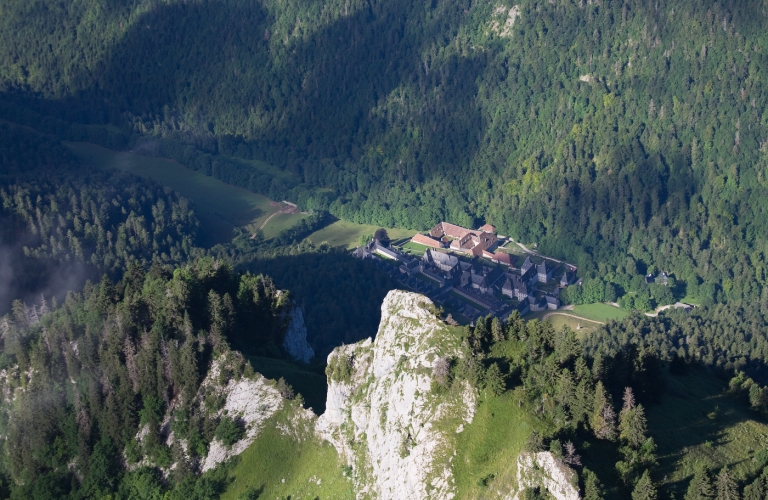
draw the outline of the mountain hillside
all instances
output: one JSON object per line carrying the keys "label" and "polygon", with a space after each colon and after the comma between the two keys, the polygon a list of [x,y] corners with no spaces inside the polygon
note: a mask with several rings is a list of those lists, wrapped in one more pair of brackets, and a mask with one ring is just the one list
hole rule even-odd
{"label": "mountain hillside", "polygon": [[433,366],[452,358],[460,361],[469,354],[466,342],[463,350],[461,329],[454,331],[435,317],[433,304],[421,295],[395,291],[389,293],[382,306],[382,321],[375,340],[338,348],[329,356],[327,372],[330,378],[326,411],[318,421],[318,432],[332,442],[353,468],[355,481],[359,490],[373,497],[394,498],[404,495],[414,498],[450,498],[455,492],[450,465],[457,434],[472,420],[477,402],[474,388],[465,381],[458,383],[448,394],[432,393]]}
{"label": "mountain hillside", "polygon": [[[588,357],[573,332],[513,314],[507,322],[481,317],[473,327],[449,326],[428,297],[394,290],[384,299],[377,338],[335,348],[327,360],[328,387],[308,381],[311,367],[253,355],[260,350],[277,352],[286,339],[306,350],[300,321],[288,294],[277,290],[268,277],[233,273],[227,266],[207,258],[168,274],[155,265],[148,273],[133,265],[119,283],[87,284],[82,294],[70,293],[62,306],[50,311],[16,302],[13,313],[0,319],[3,348],[0,357],[0,432],[7,443],[0,461],[0,498],[88,498],[251,499],[260,495],[297,498],[403,498],[477,498],[628,498],[640,488],[652,488],[664,495],[681,494],[715,470],[737,490],[765,492],[768,460],[765,450],[768,390],[740,371],[727,385],[715,375],[734,373],[727,353],[711,350],[718,341],[699,320],[672,324],[677,336],[687,334],[699,347],[690,353],[670,351],[658,335],[668,322],[663,316],[637,326],[639,315],[595,332],[587,347],[610,335],[624,345],[609,344]],[[310,391],[307,401],[325,397],[324,413],[318,417],[286,379]],[[253,369],[264,366],[277,380],[268,380]],[[638,338],[623,339],[621,329]]]}
{"label": "mountain hillside", "polygon": [[[576,260],[587,276],[627,275],[650,264],[674,272],[694,298],[718,301],[760,300],[765,283],[764,262],[768,121],[766,6],[765,1],[583,1],[435,1],[427,4],[402,1],[242,2],[125,0],[105,6],[95,1],[63,3],[16,0],[4,3],[0,28],[0,86],[6,90],[6,116],[66,136],[69,122],[111,124],[104,129],[78,128],[78,134],[117,144],[129,144],[128,132],[194,145],[192,149],[168,146],[163,150],[191,166],[249,188],[286,196],[354,221],[423,229],[443,219],[466,226],[485,220],[525,242],[537,242],[549,252]],[[283,168],[291,178],[269,179],[262,173],[217,159],[220,154],[266,160]],[[306,191],[295,182],[328,190]]]}

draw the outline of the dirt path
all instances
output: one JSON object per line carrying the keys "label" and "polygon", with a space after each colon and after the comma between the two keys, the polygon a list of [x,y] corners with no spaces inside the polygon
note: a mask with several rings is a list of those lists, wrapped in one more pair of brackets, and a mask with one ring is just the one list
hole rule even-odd
{"label": "dirt path", "polygon": [[581,320],[603,325],[606,323],[598,321],[587,319],[582,317],[571,314],[560,312],[555,311],[545,314],[542,318],[542,320],[545,320],[551,316],[556,315],[561,315]]}
{"label": "dirt path", "polygon": [[[270,219],[279,214],[294,214],[299,213],[298,207],[294,204],[284,201],[280,203],[276,202],[271,202],[280,207],[274,212],[266,218],[260,226],[258,230],[262,230],[266,226]],[[251,237],[252,240],[256,235],[255,233]]]}
{"label": "dirt path", "polygon": [[535,251],[529,249],[523,244],[518,242],[511,238],[508,239],[519,246],[523,251],[532,255],[563,264],[571,267],[575,269],[577,267],[565,261],[560,260],[547,256],[541,254]]}
{"label": "dirt path", "polygon": [[278,210],[270,215],[261,225],[259,228],[261,230],[264,228],[271,218],[272,218],[276,215],[283,213],[282,210]]}
{"label": "dirt path", "polygon": [[660,306],[656,308],[653,312],[648,312],[644,314],[647,316],[652,317],[656,317],[658,316],[660,312],[667,310],[676,306],[682,303],[675,303],[677,304],[670,305]]}

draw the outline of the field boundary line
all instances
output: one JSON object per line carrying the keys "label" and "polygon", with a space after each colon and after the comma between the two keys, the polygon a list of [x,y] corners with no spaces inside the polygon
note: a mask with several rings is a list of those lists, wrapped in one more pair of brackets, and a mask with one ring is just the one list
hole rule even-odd
{"label": "field boundary line", "polygon": [[553,311],[544,315],[541,320],[545,320],[554,315],[561,315],[577,319],[605,325],[606,323],[595,320],[593,320],[571,314],[560,312]]}

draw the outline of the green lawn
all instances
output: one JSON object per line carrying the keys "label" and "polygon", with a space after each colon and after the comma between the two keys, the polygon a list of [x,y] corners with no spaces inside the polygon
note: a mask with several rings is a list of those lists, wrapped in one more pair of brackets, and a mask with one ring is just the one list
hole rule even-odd
{"label": "green lawn", "polygon": [[576,305],[571,313],[578,316],[601,322],[606,322],[610,320],[620,320],[627,316],[628,312],[624,310],[607,304],[599,303]]}
{"label": "green lawn", "polygon": [[509,492],[516,486],[516,468],[517,458],[536,423],[524,409],[518,407],[516,395],[511,391],[498,397],[494,397],[481,402],[471,424],[467,426],[458,438],[457,454],[452,463],[457,489],[457,498],[496,498],[498,491]]}
{"label": "green lawn", "polygon": [[584,319],[582,320],[554,312],[546,319],[551,322],[554,328],[558,330],[564,326],[568,327],[575,332],[577,337],[581,339],[585,336],[597,330],[601,325],[599,323]]}
{"label": "green lawn", "polygon": [[264,237],[267,239],[275,237],[282,231],[298,223],[303,218],[307,215],[299,214],[278,213],[271,217],[263,229]]}
{"label": "green lawn", "polygon": [[[204,239],[203,244],[210,245],[231,240],[234,227],[244,227],[251,231],[255,231],[267,217],[280,208],[280,204],[271,202],[267,197],[253,193],[245,189],[227,184],[216,179],[186,168],[175,161],[110,150],[90,143],[64,142],[84,164],[100,168],[116,168],[157,182],[173,189],[194,202],[198,217],[203,227]],[[293,215],[281,214],[272,219],[278,219],[270,229],[276,233],[282,228],[292,225],[303,217],[299,214]]]}
{"label": "green lawn", "polygon": [[[360,245],[360,238],[364,235],[373,235],[380,226],[362,224],[358,224],[350,221],[339,220],[309,235],[308,239],[312,241],[316,245],[326,240],[332,247],[342,247],[347,249],[351,249]],[[415,231],[403,229],[391,228],[386,230],[391,240],[402,238],[411,237]]]}
{"label": "green lawn", "polygon": [[343,465],[332,445],[320,441],[313,434],[308,424],[298,426],[299,440],[277,427],[291,416],[291,408],[279,410],[267,423],[255,442],[242,453],[230,474],[230,483],[226,491],[221,495],[222,500],[234,500],[249,491],[256,493],[252,498],[333,499],[351,499],[355,497],[350,480],[344,477]]}
{"label": "green lawn", "polygon": [[699,299],[694,297],[688,296],[687,295],[681,299],[680,298],[680,302],[687,304],[689,304],[697,307],[701,305],[701,303]]}
{"label": "green lawn", "polygon": [[519,256],[527,255],[515,242],[509,241],[502,249],[507,253]]}
{"label": "green lawn", "polygon": [[409,253],[420,256],[422,256],[430,247],[409,241],[402,246],[403,251]]}

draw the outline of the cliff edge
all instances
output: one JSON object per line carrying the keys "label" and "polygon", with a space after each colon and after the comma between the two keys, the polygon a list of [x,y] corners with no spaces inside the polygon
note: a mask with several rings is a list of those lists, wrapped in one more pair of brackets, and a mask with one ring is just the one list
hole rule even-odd
{"label": "cliff edge", "polygon": [[318,433],[333,444],[352,469],[355,488],[359,497],[391,498],[454,498],[455,488],[451,468],[456,436],[472,419],[477,401],[476,391],[465,381],[457,382],[451,390],[435,390],[433,371],[438,360],[461,360],[467,351],[462,346],[461,330],[447,325],[436,316],[434,305],[425,296],[401,291],[391,291],[382,304],[382,318],[376,339],[337,348],[328,357],[329,384],[326,411],[319,419],[316,428]]}

